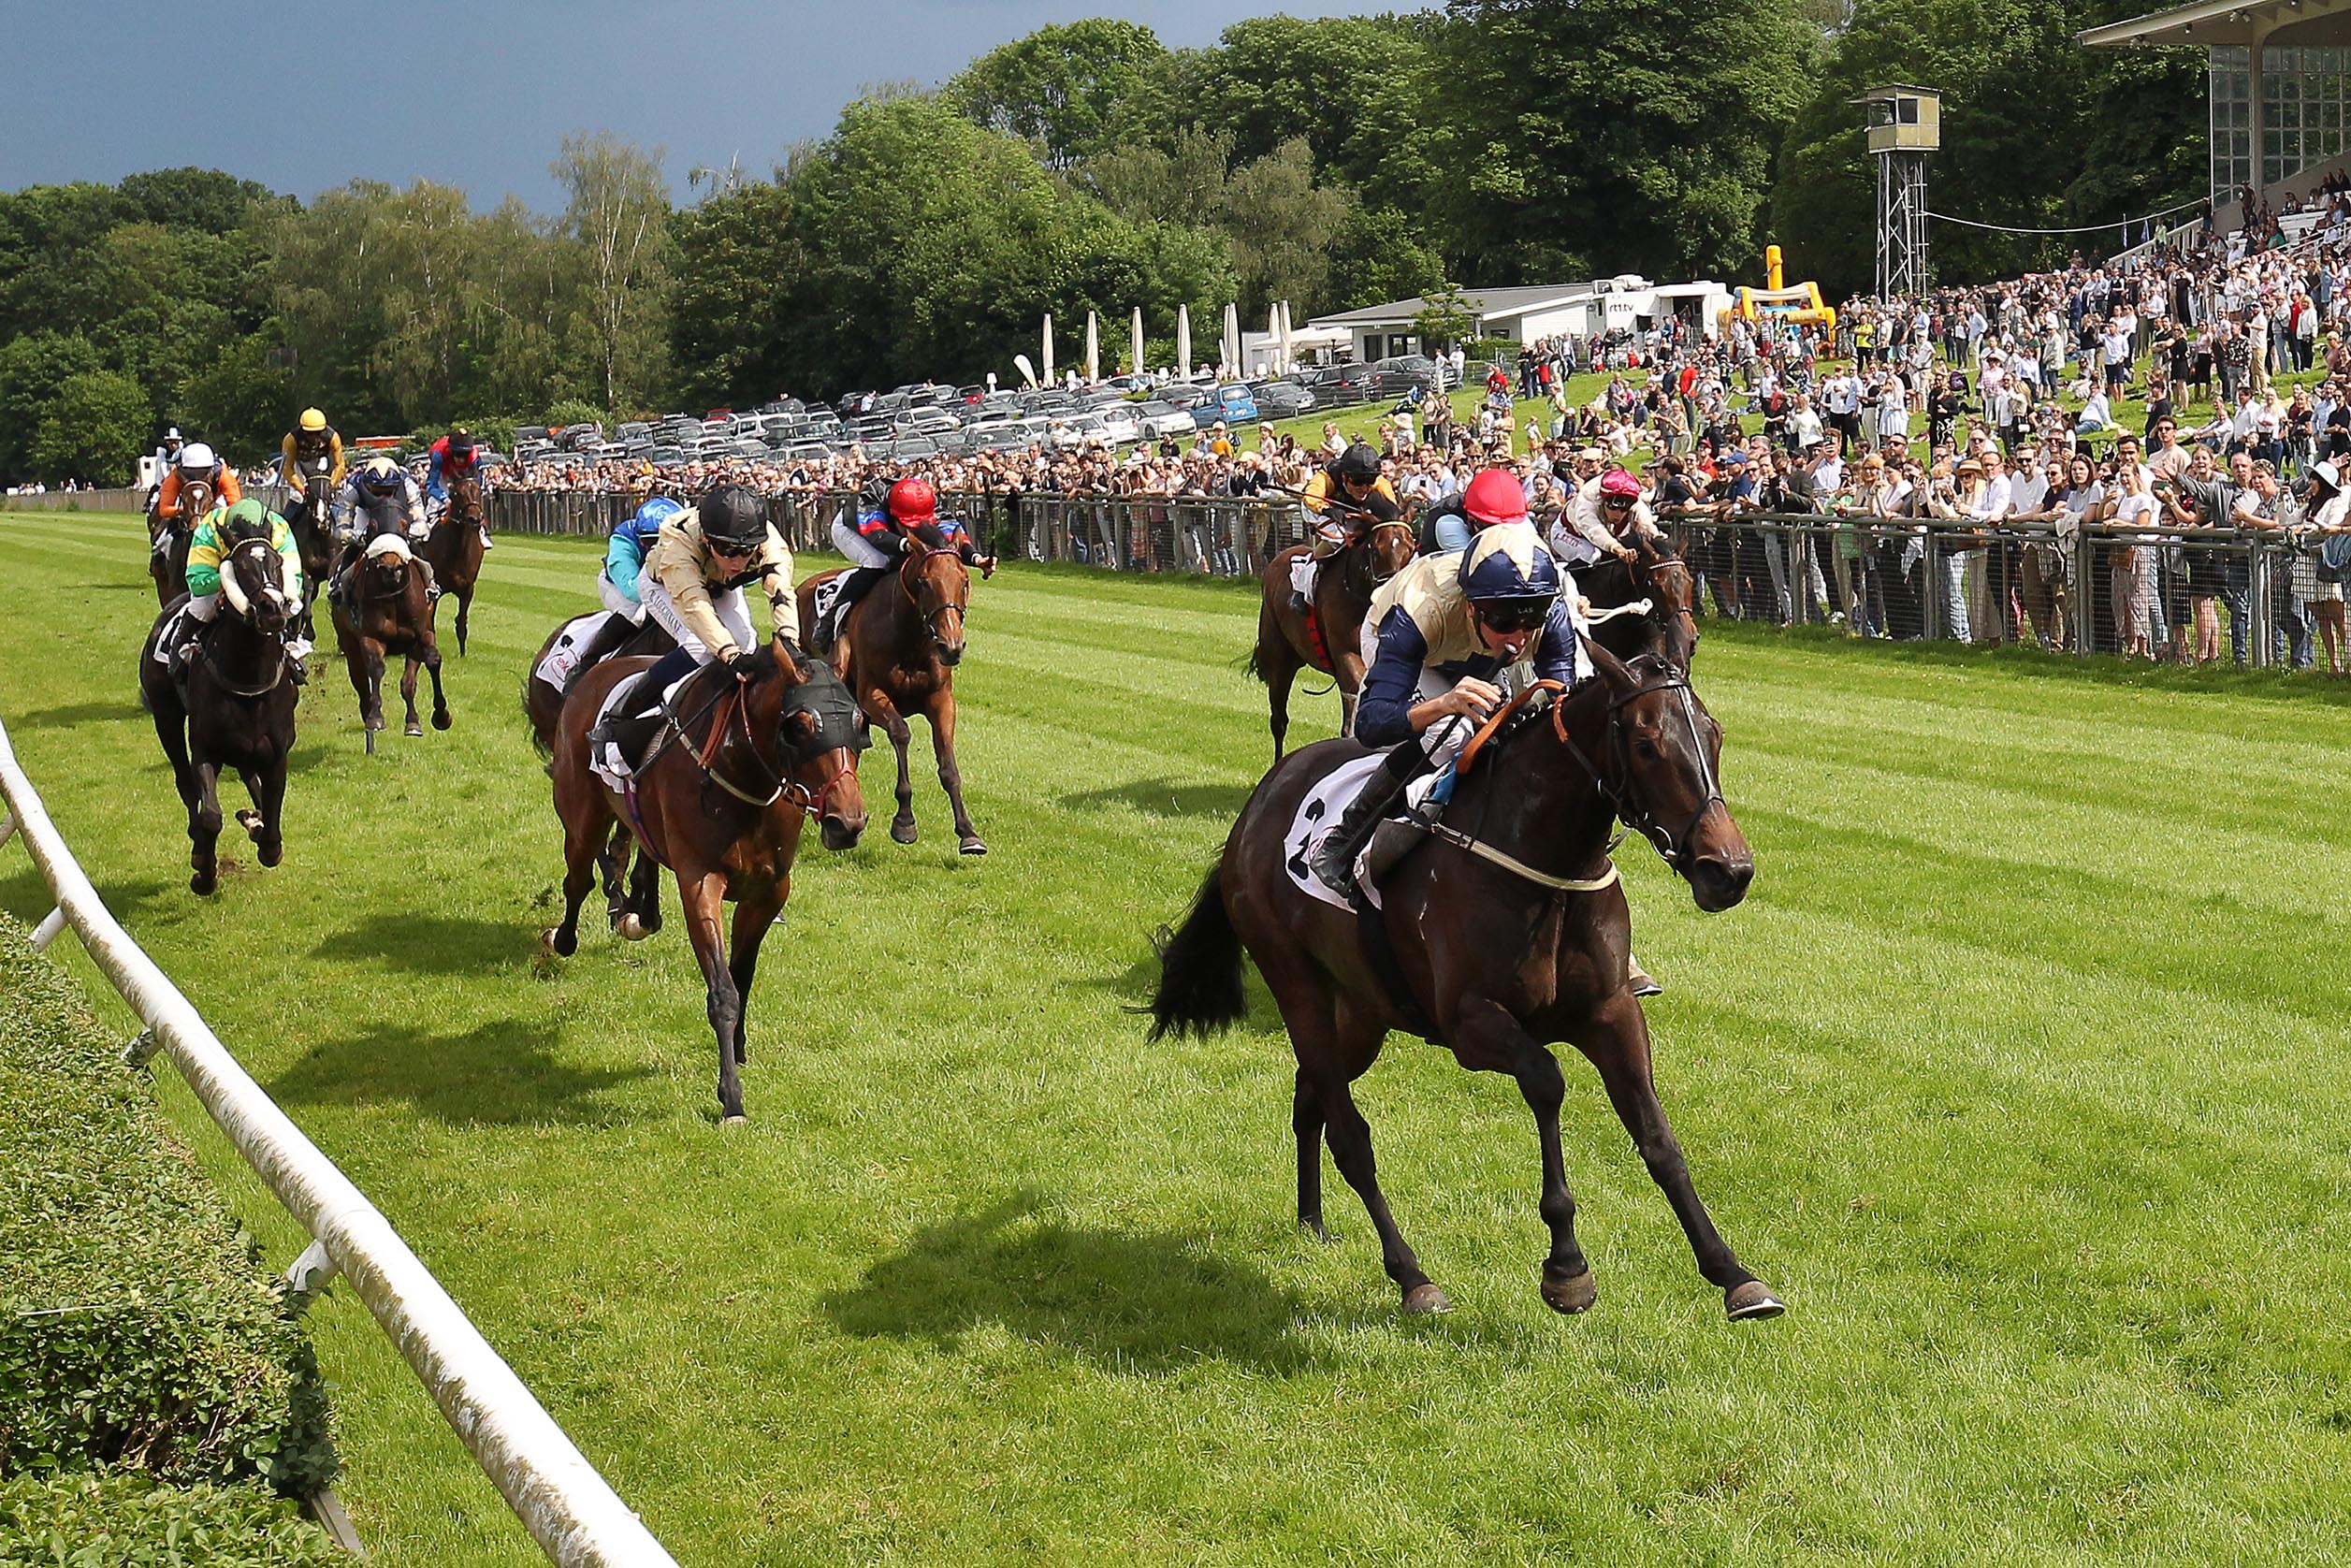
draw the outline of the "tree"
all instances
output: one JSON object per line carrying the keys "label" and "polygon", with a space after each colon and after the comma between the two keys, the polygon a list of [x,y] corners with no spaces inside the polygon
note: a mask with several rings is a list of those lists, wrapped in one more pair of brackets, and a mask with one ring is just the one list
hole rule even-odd
{"label": "tree", "polygon": [[949,102],[978,124],[1036,143],[1048,167],[1067,168],[1084,157],[1139,139],[1164,118],[1168,54],[1151,28],[1119,20],[1091,19],[1040,29],[977,59],[947,85]]}
{"label": "tree", "polygon": [[674,356],[689,404],[743,406],[774,398],[788,381],[784,347],[785,300],[801,268],[791,229],[793,206],[788,187],[773,181],[737,184],[676,215],[673,227],[675,254],[675,284],[671,322]]}
{"label": "tree", "polygon": [[238,340],[212,356],[177,388],[179,421],[185,429],[200,432],[214,447],[248,463],[276,448],[281,436],[292,424],[293,408],[289,376],[267,339],[255,335]]}
{"label": "tree", "polygon": [[33,440],[32,463],[37,476],[55,483],[70,478],[99,485],[127,485],[135,482],[138,461],[152,426],[148,395],[137,380],[118,371],[94,370],[66,378],[44,414]]}
{"label": "tree", "polygon": [[[1279,15],[1241,21],[1224,29],[1220,45],[1192,76],[1183,101],[1206,127],[1230,137],[1235,156],[1244,161],[1269,156],[1286,141],[1304,139],[1316,167],[1338,170],[1347,183],[1361,186],[1383,159],[1414,135],[1421,118],[1371,117],[1366,107],[1391,83],[1411,82],[1421,88],[1428,61],[1425,19],[1386,16],[1299,18]],[[1413,97],[1388,107],[1411,111]]]}
{"label": "tree", "polygon": [[1344,193],[1314,185],[1312,152],[1303,138],[1291,138],[1265,156],[1235,169],[1225,194],[1224,226],[1231,240],[1234,267],[1240,282],[1241,309],[1257,315],[1276,300],[1319,302],[1324,297],[1329,269],[1328,252],[1353,204]]}
{"label": "tree", "polygon": [[602,132],[568,134],[551,171],[570,198],[559,230],[582,250],[584,277],[581,314],[602,370],[602,391],[607,408],[619,406],[627,365],[631,393],[650,389],[665,334],[660,313],[668,277],[666,248],[670,205],[659,147],[650,153]]}
{"label": "tree", "polygon": [[1429,294],[1445,282],[1443,257],[1421,241],[1411,220],[1392,207],[1371,210],[1353,209],[1332,241],[1325,297],[1327,310],[1348,311]]}
{"label": "tree", "polygon": [[1476,318],[1459,284],[1446,280],[1424,298],[1423,307],[1413,318],[1414,333],[1430,352],[1467,338],[1475,329]]}
{"label": "tree", "polygon": [[36,434],[67,381],[101,369],[100,357],[91,343],[80,336],[39,331],[0,343],[0,480],[14,481],[36,473],[35,446]]}
{"label": "tree", "polygon": [[1455,0],[1436,45],[1449,90],[1436,133],[1457,178],[1443,183],[1447,256],[1478,284],[1546,280],[1594,266],[1669,276],[1728,272],[1753,254],[1775,149],[1800,99],[1818,36],[1787,0],[1582,0],[1572,6],[1527,0]]}

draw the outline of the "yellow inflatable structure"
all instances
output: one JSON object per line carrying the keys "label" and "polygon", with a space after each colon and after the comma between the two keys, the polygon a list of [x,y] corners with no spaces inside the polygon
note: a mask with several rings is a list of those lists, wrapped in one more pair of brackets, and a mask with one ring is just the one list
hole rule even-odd
{"label": "yellow inflatable structure", "polygon": [[1735,305],[1724,315],[1755,324],[1769,322],[1819,326],[1833,332],[1836,312],[1824,303],[1817,283],[1809,282],[1792,286],[1783,286],[1781,250],[1776,244],[1765,247],[1765,259],[1768,283],[1765,288],[1738,287]]}

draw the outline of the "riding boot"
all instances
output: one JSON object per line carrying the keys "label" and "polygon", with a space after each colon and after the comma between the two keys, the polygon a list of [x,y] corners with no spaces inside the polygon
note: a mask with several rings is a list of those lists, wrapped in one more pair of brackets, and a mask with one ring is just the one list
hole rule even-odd
{"label": "riding boot", "polygon": [[1417,737],[1391,748],[1351,803],[1337,824],[1317,845],[1310,860],[1311,870],[1324,884],[1360,908],[1364,900],[1354,874],[1354,862],[1388,810],[1411,782],[1431,770],[1431,764]]}
{"label": "riding boot", "polygon": [[429,561],[420,555],[413,557],[414,562],[422,573],[428,603],[436,603],[443,591],[438,584]]}
{"label": "riding boot", "polygon": [[205,623],[191,614],[183,612],[176,620],[171,631],[173,643],[168,654],[167,672],[174,683],[183,682],[198,646]]}
{"label": "riding boot", "polygon": [[633,772],[668,717],[662,695],[667,687],[698,667],[690,652],[675,648],[630,681],[590,733],[591,756],[600,756],[607,744],[617,748],[629,771]]}
{"label": "riding boot", "polygon": [[616,613],[610,615],[605,622],[578,650],[576,659],[564,689],[566,694],[584,674],[614,652],[641,629],[624,616]]}

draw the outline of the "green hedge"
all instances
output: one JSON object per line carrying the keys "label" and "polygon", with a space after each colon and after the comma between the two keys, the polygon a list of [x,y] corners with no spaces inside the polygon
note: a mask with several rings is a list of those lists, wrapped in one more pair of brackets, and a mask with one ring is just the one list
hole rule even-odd
{"label": "green hedge", "polygon": [[141,1474],[120,1473],[22,1476],[0,1483],[0,1568],[344,1568],[349,1562],[323,1530],[297,1517],[291,1504],[258,1483],[168,1487]]}
{"label": "green hedge", "polygon": [[0,916],[0,1478],[121,1465],[172,1483],[265,1481],[283,1496],[308,1496],[337,1474],[326,1401],[310,1345],[281,1284],[259,1266],[254,1247],[168,1132],[144,1078],[121,1067],[118,1041],[97,1027],[75,985],[30,947],[23,926]]}

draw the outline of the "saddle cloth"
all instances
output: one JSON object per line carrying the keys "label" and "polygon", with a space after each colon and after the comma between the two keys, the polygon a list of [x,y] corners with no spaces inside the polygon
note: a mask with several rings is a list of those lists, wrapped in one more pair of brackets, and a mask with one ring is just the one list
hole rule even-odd
{"label": "saddle cloth", "polygon": [[179,641],[188,614],[188,606],[183,603],[167,619],[156,639],[152,660],[160,665],[169,665],[170,652]]}
{"label": "saddle cloth", "polygon": [[[1373,753],[1343,763],[1317,781],[1300,802],[1284,835],[1283,865],[1298,890],[1336,908],[1355,914],[1353,906],[1315,877],[1311,868],[1312,854],[1318,841],[1336,828],[1341,818],[1382,763],[1383,753]],[[1388,820],[1401,820],[1443,788],[1448,792],[1453,772],[1447,767],[1413,781],[1388,814]],[[1367,878],[1367,864],[1375,835],[1357,854],[1354,871],[1372,907],[1381,907],[1380,890]]]}
{"label": "saddle cloth", "polygon": [[851,573],[845,571],[819,584],[812,598],[812,609],[818,625],[828,625],[844,588]]}
{"label": "saddle cloth", "polygon": [[613,612],[598,611],[576,617],[565,624],[534,672],[534,677],[559,693],[565,690],[577,667],[581,652],[612,618]]}
{"label": "saddle cloth", "polygon": [[[622,754],[617,743],[606,742],[592,748],[589,762],[591,770],[611,791],[625,793],[633,776],[634,763]],[[592,735],[618,705],[623,695],[636,690],[638,681],[632,676],[619,680],[602,699],[589,729]],[[658,704],[640,706],[632,717],[643,717],[666,706],[678,689],[697,672],[691,672],[662,690]]]}

